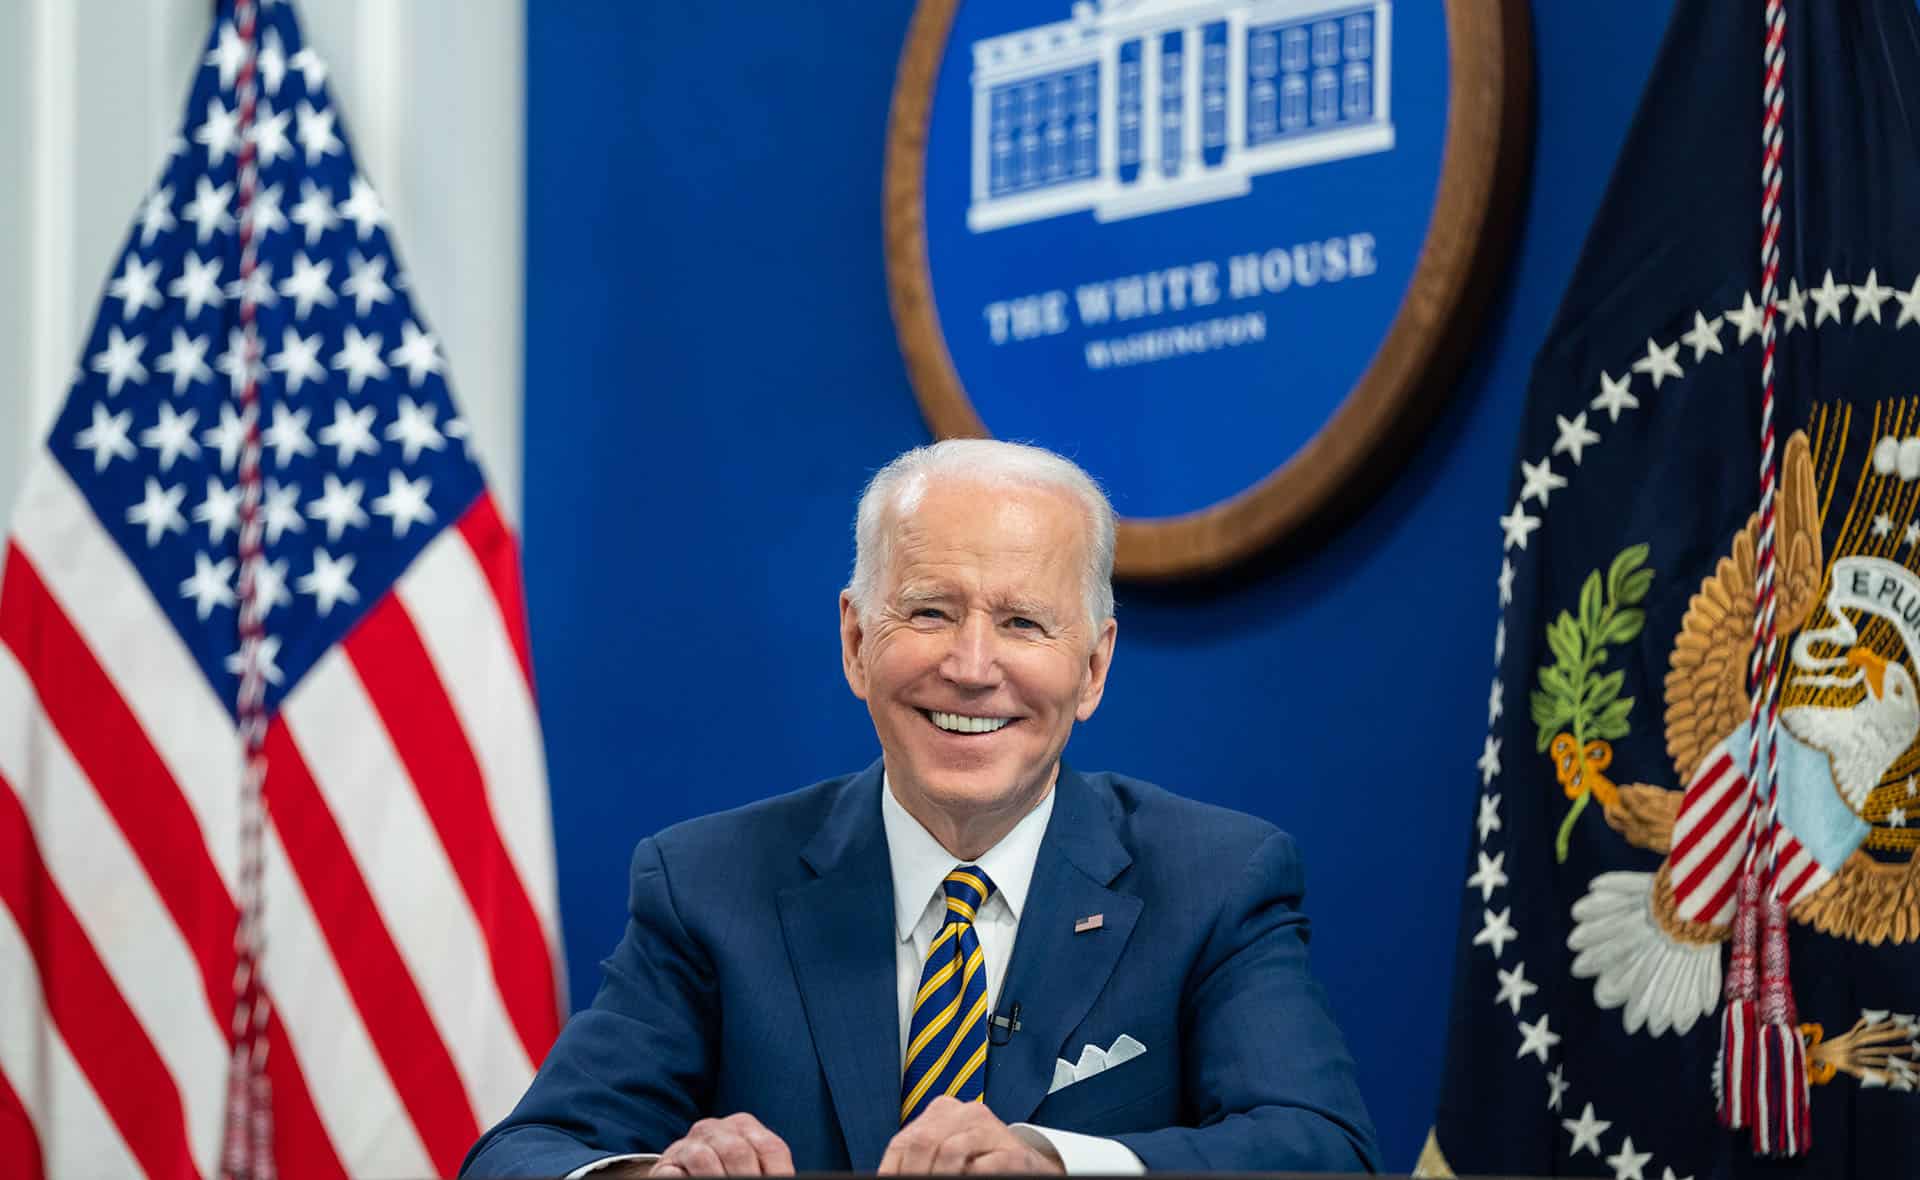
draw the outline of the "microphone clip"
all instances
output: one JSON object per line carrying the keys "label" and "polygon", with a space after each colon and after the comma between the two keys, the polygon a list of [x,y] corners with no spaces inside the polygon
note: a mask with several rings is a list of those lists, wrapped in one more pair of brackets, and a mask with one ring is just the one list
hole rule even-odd
{"label": "microphone clip", "polygon": [[1017,1001],[1012,1004],[1008,1015],[993,1014],[988,1017],[988,1040],[991,1045],[1002,1046],[1008,1043],[1013,1033],[1019,1031],[1022,1026],[1020,1021],[1021,1005]]}

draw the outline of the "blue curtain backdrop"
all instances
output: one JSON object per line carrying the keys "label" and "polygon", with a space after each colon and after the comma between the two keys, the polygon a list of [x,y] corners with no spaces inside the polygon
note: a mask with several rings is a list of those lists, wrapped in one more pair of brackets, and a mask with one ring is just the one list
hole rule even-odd
{"label": "blue curtain backdrop", "polygon": [[[529,4],[526,560],[536,673],[549,750],[572,1002],[590,1002],[601,958],[622,932],[628,856],[636,839],[670,823],[861,767],[878,753],[864,708],[847,693],[838,666],[835,596],[851,560],[851,510],[866,476],[894,453],[928,439],[894,341],[882,262],[880,188],[889,94],[909,3]],[[1463,865],[1486,715],[1502,512],[1525,380],[1599,198],[1672,1],[1535,2],[1537,146],[1510,273],[1457,394],[1382,496],[1327,544],[1284,568],[1197,592],[1120,589],[1120,645],[1105,704],[1068,748],[1075,765],[1137,774],[1184,793],[1265,816],[1296,834],[1307,856],[1316,966],[1350,1040],[1391,1167],[1410,1167],[1431,1117],[1440,1068]]]}

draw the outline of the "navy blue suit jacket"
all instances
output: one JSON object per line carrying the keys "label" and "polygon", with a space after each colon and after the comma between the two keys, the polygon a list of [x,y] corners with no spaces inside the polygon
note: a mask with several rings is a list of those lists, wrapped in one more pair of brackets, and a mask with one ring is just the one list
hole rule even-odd
{"label": "navy blue suit jacket", "polygon": [[[1156,1170],[1370,1170],[1378,1165],[1374,1136],[1345,1046],[1308,967],[1302,869],[1292,839],[1267,823],[1112,774],[1080,775],[1064,768],[999,1000],[1002,1012],[1019,1000],[1021,1028],[988,1054],[985,1102],[1000,1119],[1117,1138]],[[898,1126],[900,1063],[892,878],[880,807],[879,763],[862,773],[671,828],[639,844],[632,862],[629,928],[609,959],[593,1006],[571,1018],[518,1107],[472,1149],[462,1173],[473,1176],[557,1176],[607,1154],[661,1151],[700,1118],[748,1111],[786,1141],[800,1170],[872,1170]],[[1077,1060],[1083,1045],[1109,1046],[1123,1033],[1145,1044],[1145,1054],[1049,1095],[1056,1057]],[[1075,934],[1075,919],[1101,913],[1100,928]]]}

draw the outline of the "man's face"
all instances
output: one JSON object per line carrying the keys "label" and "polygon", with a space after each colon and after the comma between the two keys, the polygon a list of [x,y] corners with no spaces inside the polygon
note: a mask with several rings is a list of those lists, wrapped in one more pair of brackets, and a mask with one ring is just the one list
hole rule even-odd
{"label": "man's face", "polygon": [[868,703],[895,795],[925,824],[927,808],[962,824],[1001,813],[1017,819],[1045,796],[1073,723],[1091,717],[1101,698],[1116,633],[1112,619],[1095,629],[1087,619],[1082,580],[1087,542],[1084,512],[1069,493],[1047,488],[979,484],[936,476],[911,512],[891,522],[891,545],[871,616],[863,621],[843,594],[841,605],[844,668],[853,693]]}

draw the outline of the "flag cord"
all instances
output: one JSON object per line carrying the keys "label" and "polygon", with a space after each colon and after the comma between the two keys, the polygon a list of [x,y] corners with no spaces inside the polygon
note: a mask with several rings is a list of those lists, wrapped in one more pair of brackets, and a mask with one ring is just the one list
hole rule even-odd
{"label": "flag cord", "polygon": [[252,202],[258,182],[258,164],[253,129],[257,98],[258,5],[255,0],[237,0],[233,17],[244,52],[236,82],[238,117],[237,205],[240,252],[239,281],[244,364],[240,409],[246,433],[239,457],[240,494],[238,629],[241,675],[236,705],[243,750],[239,828],[238,919],[235,931],[234,1008],[222,1170],[225,1180],[273,1180],[272,1094],[267,1074],[269,1008],[260,973],[265,950],[262,880],[266,713],[264,705],[264,616],[271,604],[261,601],[258,579],[263,553],[259,376],[262,357],[257,318],[256,270],[258,247]]}

